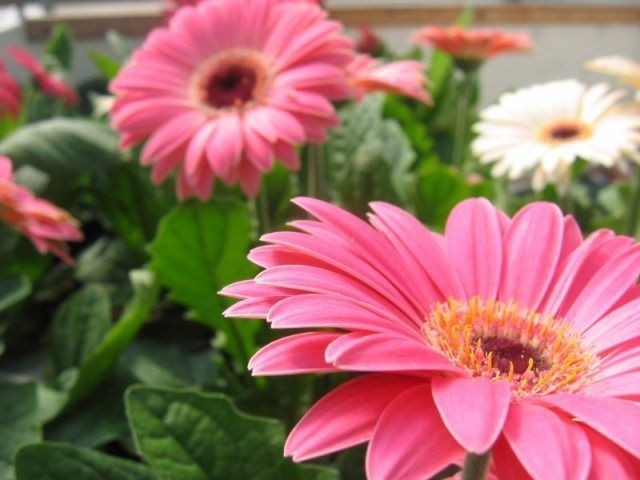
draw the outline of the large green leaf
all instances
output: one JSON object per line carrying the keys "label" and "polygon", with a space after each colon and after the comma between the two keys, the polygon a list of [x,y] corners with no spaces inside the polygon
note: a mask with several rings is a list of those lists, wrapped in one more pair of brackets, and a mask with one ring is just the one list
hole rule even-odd
{"label": "large green leaf", "polygon": [[207,394],[185,391],[175,391],[145,387],[134,387],[126,394],[126,408],[137,449],[162,480],[259,480],[276,479],[299,480],[332,480],[338,477],[334,470],[311,466],[300,466],[282,457],[284,433],[284,428],[279,422],[272,419],[249,416],[238,411],[227,397],[219,394]]}
{"label": "large green leaf", "polygon": [[65,444],[45,442],[24,447],[18,453],[16,463],[17,480],[157,480],[151,469],[145,465],[107,455],[99,452],[80,448]]}
{"label": "large green leaf", "polygon": [[35,382],[20,384],[0,384],[0,480],[8,480],[13,479],[13,462],[15,454],[21,446],[41,440],[41,427],[38,417],[37,387]]}
{"label": "large green leaf", "polygon": [[[45,438],[50,441],[63,442],[86,448],[96,448],[114,441],[118,441],[126,445],[131,444],[131,438],[125,413],[123,396],[126,390],[132,383],[130,376],[115,366],[113,373],[87,398],[68,409],[46,424],[44,431]],[[132,444],[130,450],[133,451]]]}
{"label": "large green leaf", "polygon": [[16,275],[10,277],[0,278],[0,312],[14,305],[30,294],[31,290],[31,284],[28,278],[24,275]]}
{"label": "large green leaf", "polygon": [[55,118],[35,123],[24,127],[0,142],[0,154],[11,158],[15,166],[31,165],[50,175],[52,179],[62,179],[66,177],[113,167],[120,158],[117,134],[103,123],[93,120],[70,118]]}
{"label": "large green leaf", "polygon": [[57,310],[51,328],[51,350],[54,367],[57,372],[80,365],[95,349],[103,339],[111,327],[111,305],[109,295],[106,289],[98,284],[92,284],[81,289],[68,298]]}
{"label": "large green leaf", "polygon": [[225,336],[223,345],[242,362],[247,362],[247,355],[256,348],[253,340],[256,324],[249,321],[240,322],[223,318],[221,314],[228,302],[216,294],[223,287],[234,281],[250,277],[254,269],[246,258],[251,241],[252,225],[245,205],[237,202],[218,201],[209,203],[191,202],[180,205],[161,221],[157,236],[149,249],[152,256],[151,269],[157,273],[160,283],[169,288],[172,299],[194,310],[197,320],[214,328]]}
{"label": "large green leaf", "polygon": [[127,303],[119,319],[99,344],[92,351],[77,368],[67,370],[62,374],[69,390],[70,401],[75,402],[84,398],[97,386],[101,383],[109,372],[121,353],[132,340],[145,322],[155,306],[158,294],[158,287],[151,272],[139,270],[132,272],[131,276],[134,292],[132,299]]}

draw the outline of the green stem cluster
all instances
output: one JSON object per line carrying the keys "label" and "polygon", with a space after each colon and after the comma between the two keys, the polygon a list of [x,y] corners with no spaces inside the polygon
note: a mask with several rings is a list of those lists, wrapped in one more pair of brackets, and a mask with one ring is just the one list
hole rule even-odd
{"label": "green stem cluster", "polygon": [[484,480],[487,476],[491,455],[490,451],[483,454],[476,454],[469,452],[466,454],[462,472],[462,480]]}
{"label": "green stem cluster", "polygon": [[462,76],[461,83],[460,93],[457,100],[456,119],[452,160],[452,165],[461,168],[464,166],[467,156],[469,139],[468,138],[473,92],[477,76],[475,70],[460,70]]}
{"label": "green stem cluster", "polygon": [[638,227],[638,223],[640,219],[640,168],[636,168],[636,179],[634,187],[634,192],[629,207],[629,211],[626,228],[626,233],[630,236],[635,237]]}
{"label": "green stem cluster", "polygon": [[310,197],[323,199],[325,195],[325,188],[324,154],[323,145],[319,144],[309,144],[307,148],[307,195]]}

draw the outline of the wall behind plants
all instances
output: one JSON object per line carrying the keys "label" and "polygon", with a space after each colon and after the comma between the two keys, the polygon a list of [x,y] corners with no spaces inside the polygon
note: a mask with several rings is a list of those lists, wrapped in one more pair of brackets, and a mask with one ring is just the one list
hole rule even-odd
{"label": "wall behind plants", "polygon": [[[640,25],[630,24],[602,23],[604,24],[568,24],[564,25],[524,24],[498,25],[493,26],[514,30],[526,30],[532,37],[536,46],[527,57],[516,57],[505,59],[498,58],[484,69],[481,81],[483,93],[482,103],[486,105],[492,102],[506,90],[530,85],[530,78],[536,78],[540,82],[548,81],[558,78],[575,78],[590,83],[601,80],[599,76],[584,70],[582,66],[585,61],[596,56],[608,55],[614,53],[632,58],[640,58]],[[108,47],[104,40],[99,39],[84,39],[78,42],[73,79],[77,81],[96,74],[93,65],[87,58],[85,52],[89,50],[103,50]],[[375,30],[395,51],[402,52],[407,50],[407,40],[409,33],[422,25],[416,24],[399,27],[374,26]],[[20,27],[15,26],[9,30],[0,32],[0,45],[25,41]],[[329,4],[338,5],[391,5],[388,0],[335,0]],[[593,0],[589,4],[622,5],[637,5],[636,0],[631,0],[611,2],[599,0]],[[131,38],[132,45],[138,45],[143,38]],[[30,43],[33,49],[38,50],[42,48],[42,44]],[[436,4],[450,5],[452,2],[439,0]],[[500,3],[483,1],[474,4]],[[417,2],[402,2],[411,6]],[[357,33],[353,30],[349,30],[350,36]],[[573,3],[582,5],[582,1]]]}

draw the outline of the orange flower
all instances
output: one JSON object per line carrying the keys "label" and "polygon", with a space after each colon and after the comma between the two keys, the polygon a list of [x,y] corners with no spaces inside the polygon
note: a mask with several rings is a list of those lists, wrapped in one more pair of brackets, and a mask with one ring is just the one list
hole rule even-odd
{"label": "orange flower", "polygon": [[414,42],[432,46],[449,54],[458,59],[468,61],[481,62],[491,57],[507,52],[528,50],[531,46],[531,38],[525,33],[508,33],[498,29],[489,29],[469,30],[457,25],[446,28],[438,27],[426,27],[414,33],[413,38]]}

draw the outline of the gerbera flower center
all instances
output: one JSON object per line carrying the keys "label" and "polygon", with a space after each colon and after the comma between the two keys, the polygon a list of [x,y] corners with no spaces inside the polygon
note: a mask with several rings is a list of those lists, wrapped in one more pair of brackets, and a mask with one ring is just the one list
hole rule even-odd
{"label": "gerbera flower center", "polygon": [[579,335],[572,331],[566,323],[553,317],[522,308],[516,302],[506,303],[492,300],[486,301],[476,297],[468,301],[451,300],[446,303],[438,303],[427,318],[423,326],[423,332],[429,344],[443,353],[454,363],[474,376],[482,376],[510,383],[515,395],[537,395],[561,392],[572,392],[578,390],[588,382],[598,359],[582,346]]}
{"label": "gerbera flower center", "polygon": [[550,143],[559,143],[576,140],[590,136],[590,130],[588,126],[576,120],[561,120],[550,123],[542,127],[540,136],[546,141]]}
{"label": "gerbera flower center", "polygon": [[241,51],[234,51],[214,58],[204,64],[194,76],[193,93],[198,101],[213,109],[240,108],[254,101],[259,101],[264,94],[268,81],[267,69],[261,57],[257,53]]}

